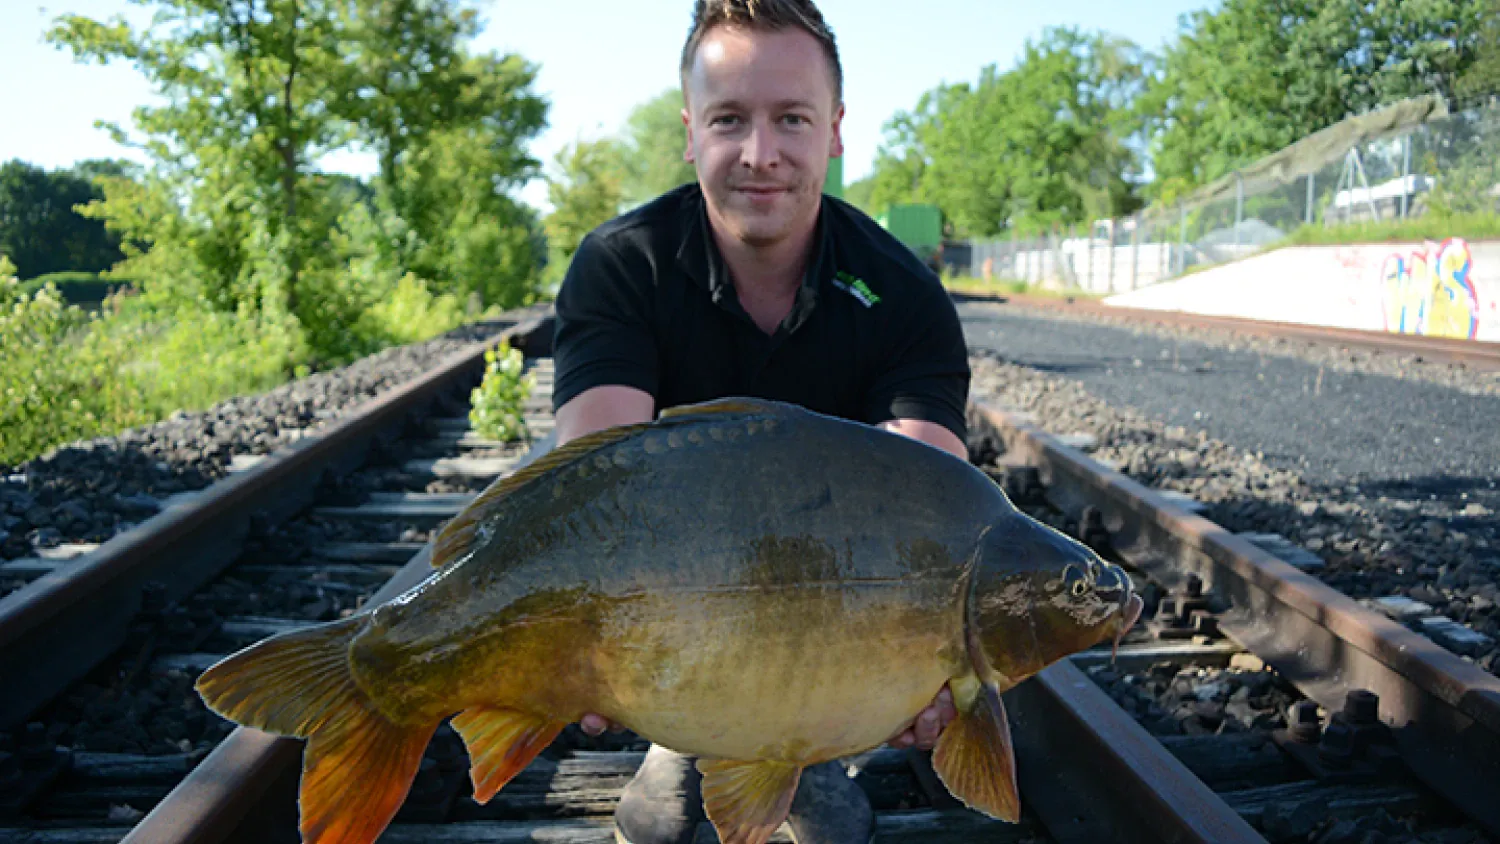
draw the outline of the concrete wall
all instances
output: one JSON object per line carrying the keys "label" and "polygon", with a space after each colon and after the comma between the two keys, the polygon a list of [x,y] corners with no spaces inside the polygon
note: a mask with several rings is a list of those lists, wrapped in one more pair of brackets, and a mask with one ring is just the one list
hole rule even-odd
{"label": "concrete wall", "polygon": [[1443,242],[1319,247],[1290,247],[1209,269],[1183,278],[1107,298],[1106,303],[1124,306],[1371,330],[1467,338],[1500,342],[1500,241],[1471,243],[1455,238]]}

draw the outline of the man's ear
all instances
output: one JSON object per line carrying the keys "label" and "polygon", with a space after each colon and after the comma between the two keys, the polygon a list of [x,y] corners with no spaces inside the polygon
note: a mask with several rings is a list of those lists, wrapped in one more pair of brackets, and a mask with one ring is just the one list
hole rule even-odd
{"label": "man's ear", "polygon": [[841,134],[841,126],[845,111],[844,105],[840,102],[833,117],[829,153],[830,158],[840,157],[844,151]]}
{"label": "man's ear", "polygon": [[688,109],[684,108],[681,112],[681,118],[686,130],[686,144],[683,155],[683,160],[690,163],[695,162],[692,128],[691,118]]}

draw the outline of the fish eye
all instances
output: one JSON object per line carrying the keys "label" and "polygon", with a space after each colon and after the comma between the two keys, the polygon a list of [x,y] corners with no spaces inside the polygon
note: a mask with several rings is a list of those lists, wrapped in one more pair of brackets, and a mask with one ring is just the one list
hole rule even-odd
{"label": "fish eye", "polygon": [[1078,579],[1073,582],[1071,586],[1071,593],[1073,597],[1083,597],[1088,590],[1088,583],[1082,579]]}

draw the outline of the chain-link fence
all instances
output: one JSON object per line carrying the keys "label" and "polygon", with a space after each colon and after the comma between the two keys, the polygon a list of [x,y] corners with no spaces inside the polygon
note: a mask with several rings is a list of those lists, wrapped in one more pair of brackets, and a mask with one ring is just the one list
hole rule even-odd
{"label": "chain-link fence", "polygon": [[1288,240],[1300,229],[1305,240],[1338,242],[1338,233],[1315,230],[1397,223],[1435,213],[1500,229],[1500,105],[1449,114],[1440,99],[1422,97],[1342,122],[1225,177],[1168,207],[1154,206],[1129,217],[1097,221],[1035,238],[971,241],[968,272],[977,276],[1072,288],[1099,294],[1129,291],[1198,269],[1243,258]]}

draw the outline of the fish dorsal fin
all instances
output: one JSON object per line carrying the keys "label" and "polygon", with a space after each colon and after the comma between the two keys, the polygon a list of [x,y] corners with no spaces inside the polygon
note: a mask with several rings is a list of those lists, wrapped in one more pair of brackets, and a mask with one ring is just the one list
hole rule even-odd
{"label": "fish dorsal fin", "polygon": [[600,448],[630,437],[649,428],[650,424],[642,423],[608,428],[586,435],[554,449],[513,474],[497,482],[483,492],[444,527],[434,541],[431,563],[434,568],[440,568],[464,554],[471,546],[479,525],[493,509],[498,502],[535,479],[573,462]]}
{"label": "fish dorsal fin", "polygon": [[732,397],[693,404],[676,406],[663,410],[660,415],[660,419],[681,421],[685,417],[710,416],[720,414],[784,414],[788,406],[784,403],[749,397]]}

